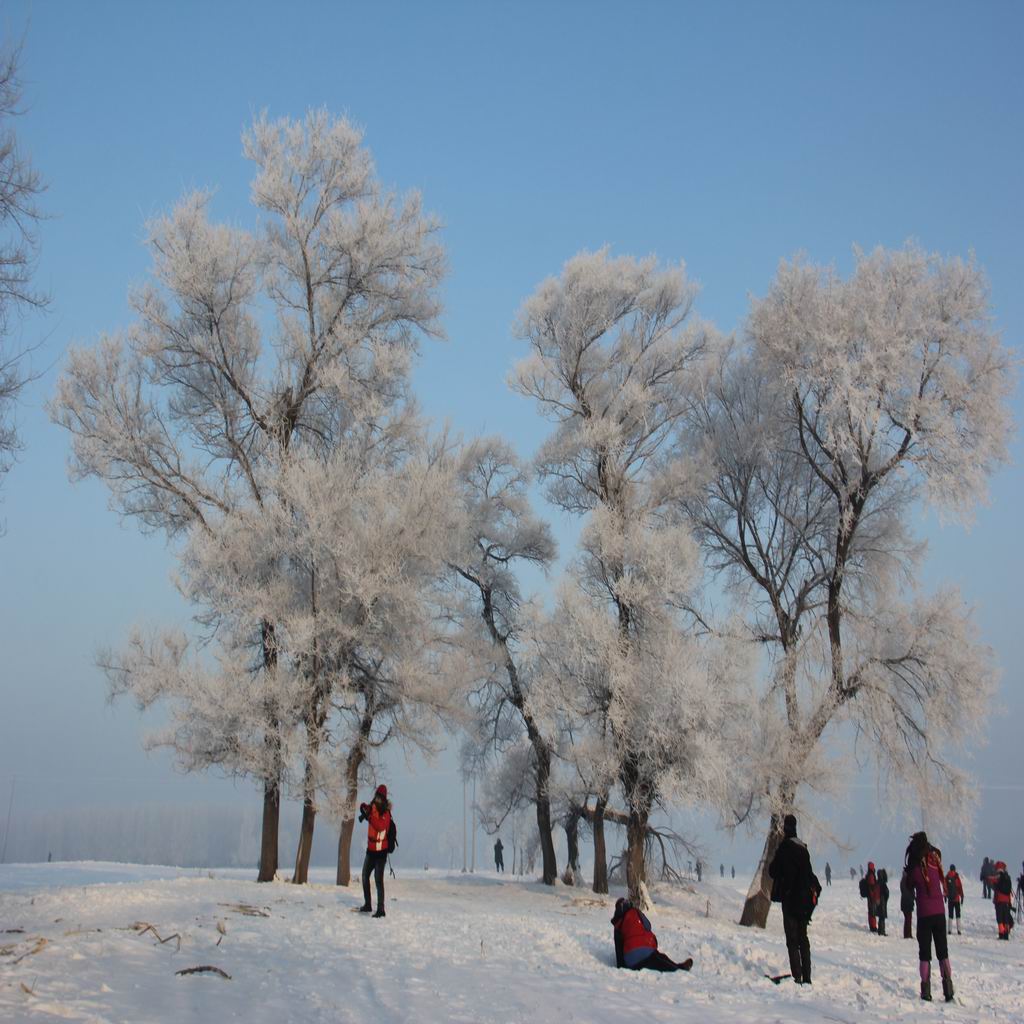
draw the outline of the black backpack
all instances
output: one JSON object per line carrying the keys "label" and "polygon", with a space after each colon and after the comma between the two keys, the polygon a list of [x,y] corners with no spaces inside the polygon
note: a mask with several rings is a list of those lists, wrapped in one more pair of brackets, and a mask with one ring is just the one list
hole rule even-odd
{"label": "black backpack", "polygon": [[999,874],[995,887],[997,892],[1004,895],[1012,895],[1012,882],[1008,873],[1004,871]]}
{"label": "black backpack", "polygon": [[398,846],[397,833],[397,828],[394,819],[392,818],[389,824],[387,832],[387,853],[389,854],[393,853]]}
{"label": "black backpack", "polygon": [[868,887],[868,883],[867,878],[861,878],[859,885],[859,891],[861,898],[867,898],[869,894]]}

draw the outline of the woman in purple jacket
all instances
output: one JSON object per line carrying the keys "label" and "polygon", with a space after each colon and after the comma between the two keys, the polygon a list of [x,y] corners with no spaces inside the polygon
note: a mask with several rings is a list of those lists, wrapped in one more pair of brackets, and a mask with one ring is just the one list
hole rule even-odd
{"label": "woman in purple jacket", "polygon": [[922,831],[912,835],[906,851],[905,869],[915,890],[917,913],[917,936],[919,947],[921,1000],[931,1000],[930,978],[931,966],[931,946],[934,941],[936,957],[939,961],[944,998],[948,1002],[953,1001],[954,993],[945,926],[945,908],[946,886],[940,851],[929,843],[926,833]]}

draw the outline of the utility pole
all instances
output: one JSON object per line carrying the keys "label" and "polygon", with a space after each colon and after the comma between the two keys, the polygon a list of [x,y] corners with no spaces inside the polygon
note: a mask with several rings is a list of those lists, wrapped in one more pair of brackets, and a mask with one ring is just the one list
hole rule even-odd
{"label": "utility pole", "polygon": [[466,777],[463,772],[463,860],[462,873],[466,873],[467,869],[467,818],[466,795]]}
{"label": "utility pole", "polygon": [[475,873],[476,834],[476,775],[475,771],[473,775],[472,800],[473,819],[472,836],[472,848],[471,873]]}
{"label": "utility pole", "polygon": [[9,836],[11,815],[13,804],[16,776],[12,776],[9,804],[6,821],[3,847],[0,853],[0,863],[5,863],[7,844]]}

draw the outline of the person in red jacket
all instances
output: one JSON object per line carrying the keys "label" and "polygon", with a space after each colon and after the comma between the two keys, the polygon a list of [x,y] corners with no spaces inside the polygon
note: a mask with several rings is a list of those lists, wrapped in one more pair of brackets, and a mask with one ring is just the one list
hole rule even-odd
{"label": "person in red jacket", "polygon": [[658,949],[657,939],[646,916],[636,908],[625,898],[619,898],[616,902],[614,915],[611,921],[613,926],[617,968],[650,969],[661,972],[688,971],[692,966],[692,958],[676,963]]}
{"label": "person in red jacket", "polygon": [[368,824],[367,849],[362,870],[362,880],[364,903],[360,910],[365,913],[372,912],[369,880],[371,873],[375,876],[377,900],[377,909],[373,916],[377,918],[385,917],[384,871],[388,855],[388,833],[391,822],[391,805],[388,799],[386,785],[382,784],[377,787],[372,801],[368,804],[361,804],[359,821],[367,820]]}
{"label": "person in red jacket", "polygon": [[861,880],[860,887],[861,894],[867,901],[868,924],[870,932],[877,933],[878,929],[879,906],[881,901],[881,893],[874,862],[869,862],[866,876]]}
{"label": "person in red jacket", "polygon": [[997,861],[994,865],[995,873],[989,876],[988,882],[993,894],[993,901],[995,909],[999,939],[1008,941],[1013,924],[1011,906],[1013,890],[1012,881],[1004,861]]}
{"label": "person in red jacket", "polygon": [[964,895],[962,880],[952,863],[946,876],[948,915],[948,934],[952,935],[954,915],[956,919],[957,934],[961,936],[961,907]]}

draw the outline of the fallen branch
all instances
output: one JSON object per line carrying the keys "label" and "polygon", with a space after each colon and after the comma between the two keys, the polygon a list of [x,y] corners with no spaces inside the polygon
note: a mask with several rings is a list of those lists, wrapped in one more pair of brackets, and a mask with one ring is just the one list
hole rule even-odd
{"label": "fallen branch", "polygon": [[227,980],[231,980],[231,976],[216,966],[204,965],[175,971],[176,976],[180,976],[201,973],[214,973]]}
{"label": "fallen branch", "polygon": [[43,937],[39,937],[33,947],[11,962],[12,967],[28,957],[36,954],[42,950],[48,944],[48,940]]}
{"label": "fallen branch", "polygon": [[20,982],[20,986],[23,992],[31,996],[35,996],[34,988],[31,988],[23,982]]}
{"label": "fallen branch", "polygon": [[3,934],[24,934],[25,929],[18,927],[14,928],[9,928],[4,930]]}
{"label": "fallen branch", "polygon": [[242,903],[232,904],[226,903],[222,903],[217,905],[219,905],[227,908],[232,911],[248,916],[255,916],[267,918],[270,917],[269,908],[260,909],[254,906]]}
{"label": "fallen branch", "polygon": [[177,944],[176,951],[180,951],[181,939],[180,934],[176,933],[172,934],[165,938],[161,938],[154,926],[145,922],[137,922],[132,926],[132,930],[136,930],[140,936],[144,934],[148,931],[152,931],[160,944],[165,944],[173,939],[177,939]]}

